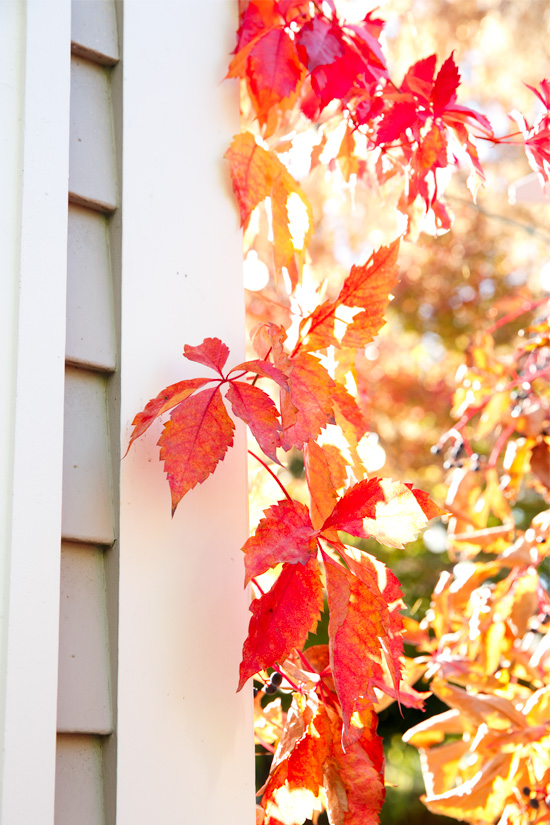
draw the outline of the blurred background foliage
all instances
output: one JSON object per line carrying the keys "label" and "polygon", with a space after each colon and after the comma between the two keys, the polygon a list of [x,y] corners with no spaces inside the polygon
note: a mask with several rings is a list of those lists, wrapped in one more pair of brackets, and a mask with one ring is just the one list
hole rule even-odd
{"label": "blurred background foliage", "polygon": [[[376,474],[415,483],[443,506],[446,490],[445,454],[436,455],[430,450],[454,424],[450,415],[456,375],[474,334],[550,292],[548,203],[514,200],[514,185],[532,172],[520,146],[495,146],[480,140],[477,145],[488,181],[474,204],[466,187],[466,175],[456,174],[447,189],[446,201],[455,218],[452,230],[437,237],[423,232],[401,243],[400,279],[382,331],[357,362],[359,396],[368,414],[372,434],[369,459]],[[518,108],[531,122],[536,114],[536,99],[522,82],[537,85],[548,72],[550,49],[550,5],[544,0],[392,0],[380,3],[376,13],[387,21],[385,36],[390,69],[398,83],[411,63],[436,52],[439,65],[453,50],[462,75],[458,101],[486,113],[499,135],[517,131],[507,113]],[[373,248],[390,241],[399,233],[392,188],[381,193],[352,176],[348,182],[338,168],[328,171],[321,165],[302,182],[314,211],[316,230],[310,248],[313,289],[326,278],[328,294],[341,283],[353,263],[364,263]],[[419,800],[423,787],[417,751],[401,742],[401,734],[426,716],[420,711],[398,707],[395,703],[380,714],[379,731],[385,740],[388,788],[381,825],[424,825],[456,821],[430,814]],[[422,539],[402,550],[390,549],[371,541],[360,545],[391,567],[401,583],[408,615],[423,617],[440,572],[451,565],[445,547],[445,526],[441,520],[431,525]],[[261,290],[247,292],[249,328],[266,319],[289,326],[289,305],[273,283]],[[280,497],[276,484],[258,465],[250,464],[251,530],[255,527],[265,507]],[[278,474],[293,497],[307,499],[300,456],[294,456]],[[533,514],[544,507],[538,495],[527,488],[521,491],[513,512],[517,526],[526,528]],[[515,319],[494,331],[497,351],[506,351],[520,329],[532,321],[532,315],[519,313]],[[336,4],[345,16],[364,16],[374,5],[352,0]],[[258,755],[258,784],[267,776],[270,754]],[[434,696],[427,701],[425,715],[441,712],[444,707]],[[321,623],[313,643],[326,642],[326,623]],[[308,265],[303,278],[307,288]]]}

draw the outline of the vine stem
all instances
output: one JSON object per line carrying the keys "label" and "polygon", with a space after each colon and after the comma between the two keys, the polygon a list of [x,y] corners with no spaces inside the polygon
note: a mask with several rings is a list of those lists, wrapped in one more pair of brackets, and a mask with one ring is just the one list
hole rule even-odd
{"label": "vine stem", "polygon": [[545,297],[528,302],[524,302],[520,307],[510,311],[489,327],[484,330],[490,334],[520,316],[537,308],[549,299]]}
{"label": "vine stem", "polygon": [[516,428],[516,423],[512,423],[502,430],[495,443],[491,452],[487,465],[487,469],[493,469],[496,465],[500,454],[505,444]]}
{"label": "vine stem", "polygon": [[292,501],[292,499],[288,492],[280,480],[277,476],[265,462],[257,455],[252,451],[248,449],[248,453],[256,459],[272,477],[279,486],[286,497],[288,501]]}

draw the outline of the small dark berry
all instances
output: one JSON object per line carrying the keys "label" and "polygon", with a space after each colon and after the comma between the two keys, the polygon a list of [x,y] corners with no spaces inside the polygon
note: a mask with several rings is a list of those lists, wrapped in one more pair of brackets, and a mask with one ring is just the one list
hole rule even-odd
{"label": "small dark berry", "polygon": [[278,688],[274,685],[270,683],[269,683],[265,686],[264,691],[266,695],[272,695],[276,693]]}
{"label": "small dark berry", "polygon": [[280,672],[274,671],[271,675],[270,679],[270,683],[275,686],[277,687],[281,685],[283,678],[282,674]]}
{"label": "small dark berry", "polygon": [[528,786],[524,786],[521,791],[524,796],[529,796],[530,794],[530,789]]}
{"label": "small dark berry", "polygon": [[535,798],[531,798],[530,800],[529,798],[529,807],[530,807],[536,810],[539,808],[539,800]]}

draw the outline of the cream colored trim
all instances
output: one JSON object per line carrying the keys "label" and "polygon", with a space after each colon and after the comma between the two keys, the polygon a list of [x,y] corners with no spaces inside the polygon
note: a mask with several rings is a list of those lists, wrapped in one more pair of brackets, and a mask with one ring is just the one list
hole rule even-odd
{"label": "cream colored trim", "polygon": [[2,441],[2,588],[2,655],[0,661],[0,705],[3,709],[0,820],[3,825],[48,825],[53,824],[56,729],[63,416],[70,65],[70,0],[2,0],[0,7],[0,92],[2,209],[0,224],[7,234],[0,244],[0,282],[2,314],[2,353],[7,362],[0,389]]}

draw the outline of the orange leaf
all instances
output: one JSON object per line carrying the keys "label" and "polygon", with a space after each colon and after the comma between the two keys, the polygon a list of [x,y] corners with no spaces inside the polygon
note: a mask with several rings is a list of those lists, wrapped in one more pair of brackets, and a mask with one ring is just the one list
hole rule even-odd
{"label": "orange leaf", "polygon": [[284,394],[281,415],[283,431],[282,445],[286,451],[294,446],[300,449],[309,438],[315,438],[329,421],[333,414],[332,395],[334,391],[335,383],[326,370],[314,356],[304,353],[290,359],[289,384],[290,394]]}
{"label": "orange leaf", "polygon": [[172,496],[172,514],[182,497],[197,484],[203,482],[215,469],[218,462],[222,460],[227,450],[233,443],[234,425],[225,408],[219,387],[204,390],[180,403],[165,426],[158,443],[161,448],[160,457],[163,461]]}
{"label": "orange leaf", "polygon": [[[311,518],[314,526],[319,529],[333,510],[338,498],[331,471],[331,466],[335,457],[334,452],[330,454],[313,440],[309,439],[303,449],[306,477],[311,500]],[[339,476],[340,487],[345,480],[345,465],[341,453],[337,452],[341,462],[335,469]],[[343,475],[339,472],[343,468]]]}
{"label": "orange leaf", "polygon": [[[291,275],[296,269],[296,257],[301,258],[310,236],[313,225],[313,217],[310,205],[302,189],[275,154],[260,147],[252,134],[245,132],[236,136],[225,156],[230,161],[233,187],[239,203],[241,222],[245,227],[254,208],[268,197],[271,197],[271,207],[274,242],[274,259],[277,273],[287,266]],[[291,195],[298,196],[307,215],[308,221],[308,228],[302,245],[295,245],[291,231],[288,210],[288,202]]]}
{"label": "orange leaf", "polygon": [[316,559],[312,558],[305,564],[285,564],[280,575],[271,589],[264,595],[252,602],[250,609],[252,613],[248,635],[243,648],[243,657],[240,667],[239,691],[251,676],[263,669],[273,666],[278,661],[284,661],[295,647],[302,648],[308,634],[315,626],[320,614],[323,602],[323,596],[319,570]]}
{"label": "orange leaf", "polygon": [[[386,247],[382,247],[374,252],[363,266],[353,266],[335,302],[327,301],[317,307],[311,315],[304,318],[300,325],[301,345],[302,351],[312,351],[334,345],[338,346],[361,347],[369,343],[384,324],[384,313],[389,302],[389,296],[398,279],[397,274],[397,258],[400,240],[398,239]],[[353,318],[340,342],[335,334],[336,310],[342,306],[364,310]]]}

